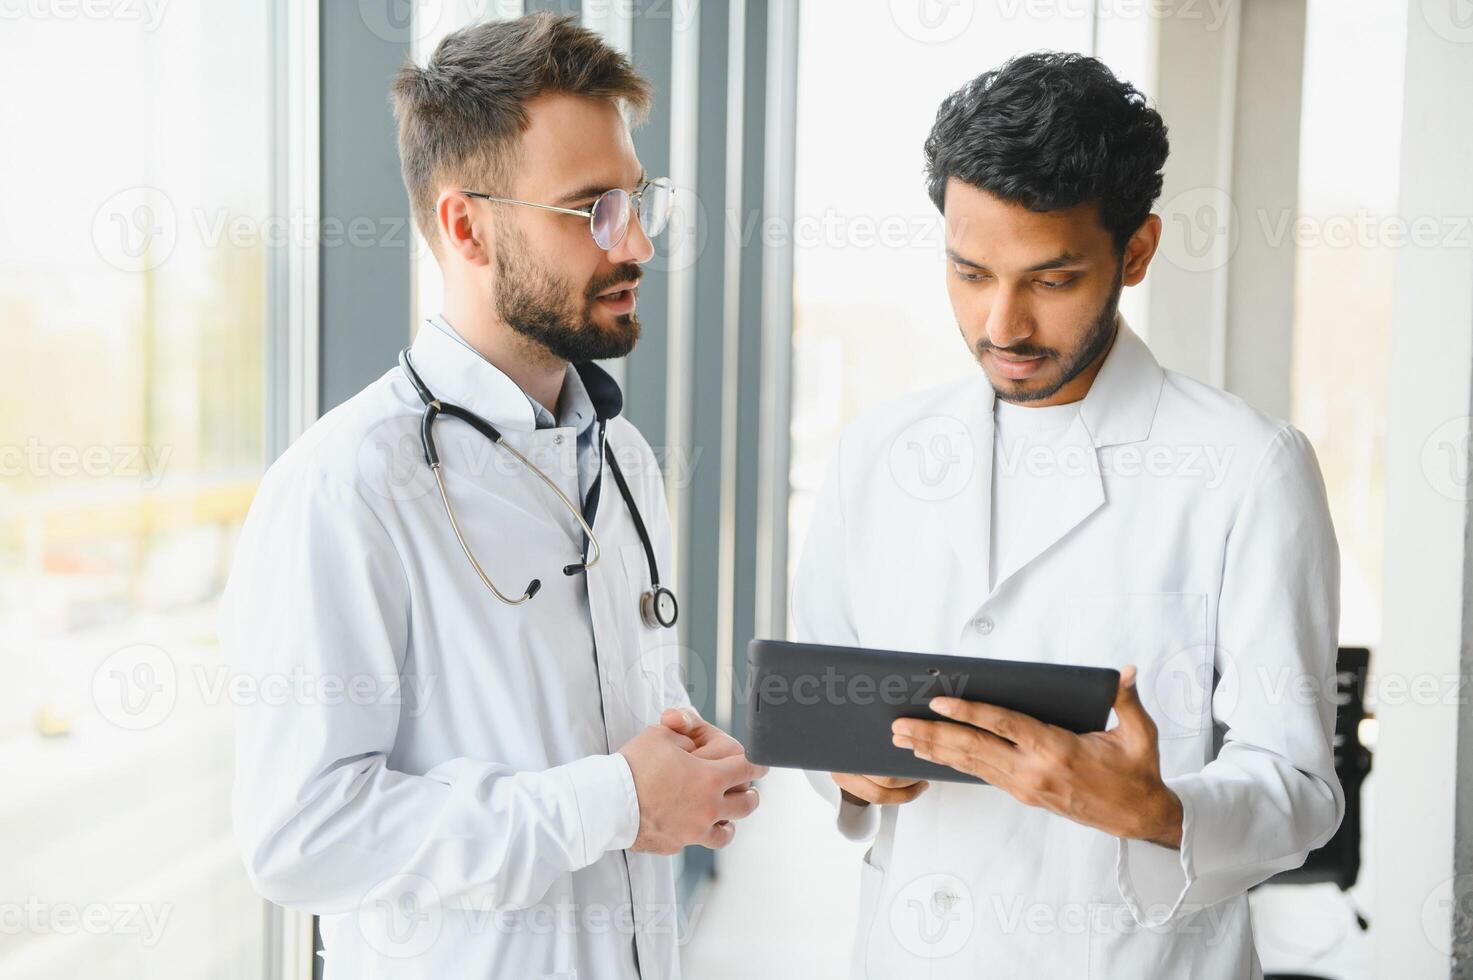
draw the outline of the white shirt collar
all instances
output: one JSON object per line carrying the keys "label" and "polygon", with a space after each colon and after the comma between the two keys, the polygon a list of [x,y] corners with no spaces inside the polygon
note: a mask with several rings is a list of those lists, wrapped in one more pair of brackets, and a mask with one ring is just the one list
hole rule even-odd
{"label": "white shirt collar", "polygon": [[[524,431],[536,428],[539,405],[508,376],[468,344],[441,315],[428,318],[418,332],[410,351],[413,366],[434,398],[457,404],[499,427]],[[618,414],[622,407],[622,395],[609,375],[593,364],[577,366],[569,364],[555,424],[572,426],[581,433],[599,418]]]}

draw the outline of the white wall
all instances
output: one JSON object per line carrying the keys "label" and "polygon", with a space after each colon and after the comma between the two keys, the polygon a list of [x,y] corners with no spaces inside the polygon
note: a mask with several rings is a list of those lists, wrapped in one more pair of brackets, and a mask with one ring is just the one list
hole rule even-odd
{"label": "white wall", "polygon": [[[1426,243],[1408,242],[1398,255],[1392,336],[1387,451],[1384,637],[1379,657],[1381,697],[1375,809],[1378,886],[1371,914],[1381,976],[1449,977],[1454,861],[1454,791],[1460,779],[1468,784],[1473,772],[1459,772],[1460,708],[1451,701],[1468,655],[1468,418],[1473,400],[1473,252],[1465,225],[1473,211],[1473,25],[1458,26],[1452,4],[1412,3],[1408,26],[1399,217],[1417,226],[1435,229]],[[1463,924],[1461,975],[1468,975],[1469,936]],[[1392,682],[1406,684],[1406,695],[1388,698]],[[1460,241],[1456,236],[1455,215],[1465,223]]]}

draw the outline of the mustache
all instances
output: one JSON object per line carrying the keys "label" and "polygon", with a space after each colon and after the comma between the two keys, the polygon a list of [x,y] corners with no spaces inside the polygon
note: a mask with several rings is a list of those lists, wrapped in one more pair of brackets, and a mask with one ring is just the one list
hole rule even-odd
{"label": "mustache", "polygon": [[600,293],[617,286],[631,288],[637,285],[643,277],[643,272],[639,265],[634,263],[627,263],[617,267],[605,276],[592,280],[586,290],[586,298],[591,299]]}
{"label": "mustache", "polygon": [[999,347],[988,340],[984,337],[975,344],[977,355],[989,350],[999,351],[1008,356],[1017,357],[1057,357],[1057,351],[1052,349],[1024,342],[1005,347]]}

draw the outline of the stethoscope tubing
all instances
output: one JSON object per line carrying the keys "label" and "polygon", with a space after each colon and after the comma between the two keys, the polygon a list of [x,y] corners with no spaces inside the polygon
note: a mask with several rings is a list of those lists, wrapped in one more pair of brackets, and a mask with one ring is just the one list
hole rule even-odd
{"label": "stethoscope tubing", "polygon": [[[581,510],[551,478],[522,453],[502,439],[500,431],[490,423],[462,407],[436,399],[413,368],[409,350],[405,349],[399,354],[399,364],[424,405],[420,426],[422,449],[425,461],[435,478],[438,491],[454,535],[466,558],[481,581],[500,601],[513,606],[522,604],[537,594],[541,586],[541,579],[532,579],[521,597],[514,598],[501,591],[492,581],[476,558],[464,536],[449,498],[432,430],[435,419],[443,414],[466,422],[497,446],[508,452],[544,483],[573,515],[586,536],[589,546],[582,561],[563,566],[564,575],[571,575],[595,566],[601,558],[601,545]],[[646,526],[615,455],[604,443],[605,459],[628,508],[645,553],[651,574],[651,590],[641,597],[641,615],[651,626],[672,626],[678,607],[672,594],[660,584],[656,555]],[[660,597],[668,597],[672,610],[666,623],[656,610]]]}

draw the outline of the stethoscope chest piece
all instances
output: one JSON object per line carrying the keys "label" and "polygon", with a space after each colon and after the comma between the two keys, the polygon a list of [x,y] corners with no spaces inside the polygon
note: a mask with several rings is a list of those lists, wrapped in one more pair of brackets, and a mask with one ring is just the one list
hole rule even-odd
{"label": "stethoscope chest piece", "polygon": [[672,591],[662,586],[656,586],[652,589],[643,593],[640,600],[640,613],[644,624],[651,629],[668,628],[675,626],[678,615],[678,604]]}

